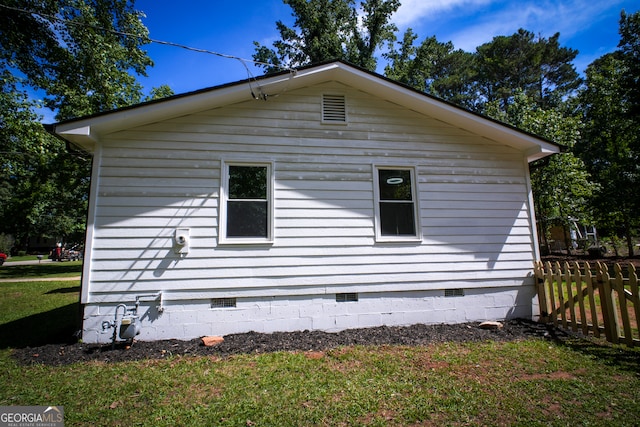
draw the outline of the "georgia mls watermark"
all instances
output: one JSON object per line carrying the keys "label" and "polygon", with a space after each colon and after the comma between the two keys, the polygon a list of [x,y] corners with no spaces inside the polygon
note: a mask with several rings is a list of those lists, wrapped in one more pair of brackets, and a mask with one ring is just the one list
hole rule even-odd
{"label": "georgia mls watermark", "polygon": [[64,410],[62,406],[0,406],[0,427],[64,427]]}

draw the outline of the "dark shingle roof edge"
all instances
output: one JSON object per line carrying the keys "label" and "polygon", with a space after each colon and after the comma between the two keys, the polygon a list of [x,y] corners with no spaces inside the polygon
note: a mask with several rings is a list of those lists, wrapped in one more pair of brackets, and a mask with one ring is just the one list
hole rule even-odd
{"label": "dark shingle roof edge", "polygon": [[341,59],[333,59],[300,67],[262,75],[241,80],[204,88],[170,96],[165,98],[151,100],[115,109],[75,118],[64,120],[54,124],[45,124],[44,127],[49,132],[55,132],[55,127],[59,125],[100,117],[119,112],[141,108],[145,106],[163,103],[178,99],[185,98],[195,95],[211,92],[222,89],[254,82],[258,83],[262,80],[268,79],[279,76],[324,66],[334,63],[339,63],[355,69],[361,72],[366,73],[374,77],[396,85],[401,88],[408,90],[425,97],[442,103],[466,113],[473,115],[535,138],[558,147],[562,150],[565,147],[553,141],[539,135],[523,130],[512,125],[463,107],[454,103],[425,92],[416,89],[406,84],[394,80],[377,73]]}

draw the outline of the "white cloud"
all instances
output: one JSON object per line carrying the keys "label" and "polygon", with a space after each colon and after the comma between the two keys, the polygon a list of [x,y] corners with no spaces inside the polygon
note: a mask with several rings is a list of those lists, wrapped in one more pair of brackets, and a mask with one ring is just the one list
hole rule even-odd
{"label": "white cloud", "polygon": [[616,4],[620,4],[623,0],[609,0],[605,2],[589,0],[416,0],[404,0],[402,6],[394,17],[394,21],[400,28],[413,27],[421,38],[435,34],[440,41],[452,41],[455,47],[472,52],[477,46],[490,41],[497,35],[511,35],[521,27],[547,38],[560,31],[562,39],[568,39],[586,30],[600,20],[605,12],[615,10],[619,13]]}
{"label": "white cloud", "polygon": [[401,28],[409,27],[421,21],[426,18],[432,18],[442,12],[449,12],[456,8],[466,7],[473,8],[495,2],[495,0],[402,0],[401,5],[393,17],[393,21]]}

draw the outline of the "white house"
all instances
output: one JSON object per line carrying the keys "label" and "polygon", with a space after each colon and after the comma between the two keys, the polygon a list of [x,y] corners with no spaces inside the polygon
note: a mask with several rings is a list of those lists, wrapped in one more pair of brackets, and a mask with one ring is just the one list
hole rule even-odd
{"label": "white house", "polygon": [[131,338],[137,333],[140,340],[183,339],[250,331],[337,330],[370,326],[449,323],[536,316],[537,310],[532,269],[538,254],[528,163],[559,151],[556,144],[455,106],[346,63],[336,61],[203,90],[53,125],[55,134],[94,154],[81,299],[84,308],[83,341],[92,343]]}

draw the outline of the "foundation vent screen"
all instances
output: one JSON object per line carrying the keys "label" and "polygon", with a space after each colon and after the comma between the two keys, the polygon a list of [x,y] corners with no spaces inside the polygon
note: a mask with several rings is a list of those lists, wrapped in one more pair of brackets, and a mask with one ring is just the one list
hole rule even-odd
{"label": "foundation vent screen", "polygon": [[358,294],[356,293],[339,293],[337,294],[336,295],[336,302],[357,302],[358,300]]}
{"label": "foundation vent screen", "polygon": [[211,308],[232,308],[236,307],[236,298],[215,298],[211,300]]}
{"label": "foundation vent screen", "polygon": [[445,297],[460,297],[464,296],[464,289],[457,288],[455,289],[445,289]]}

